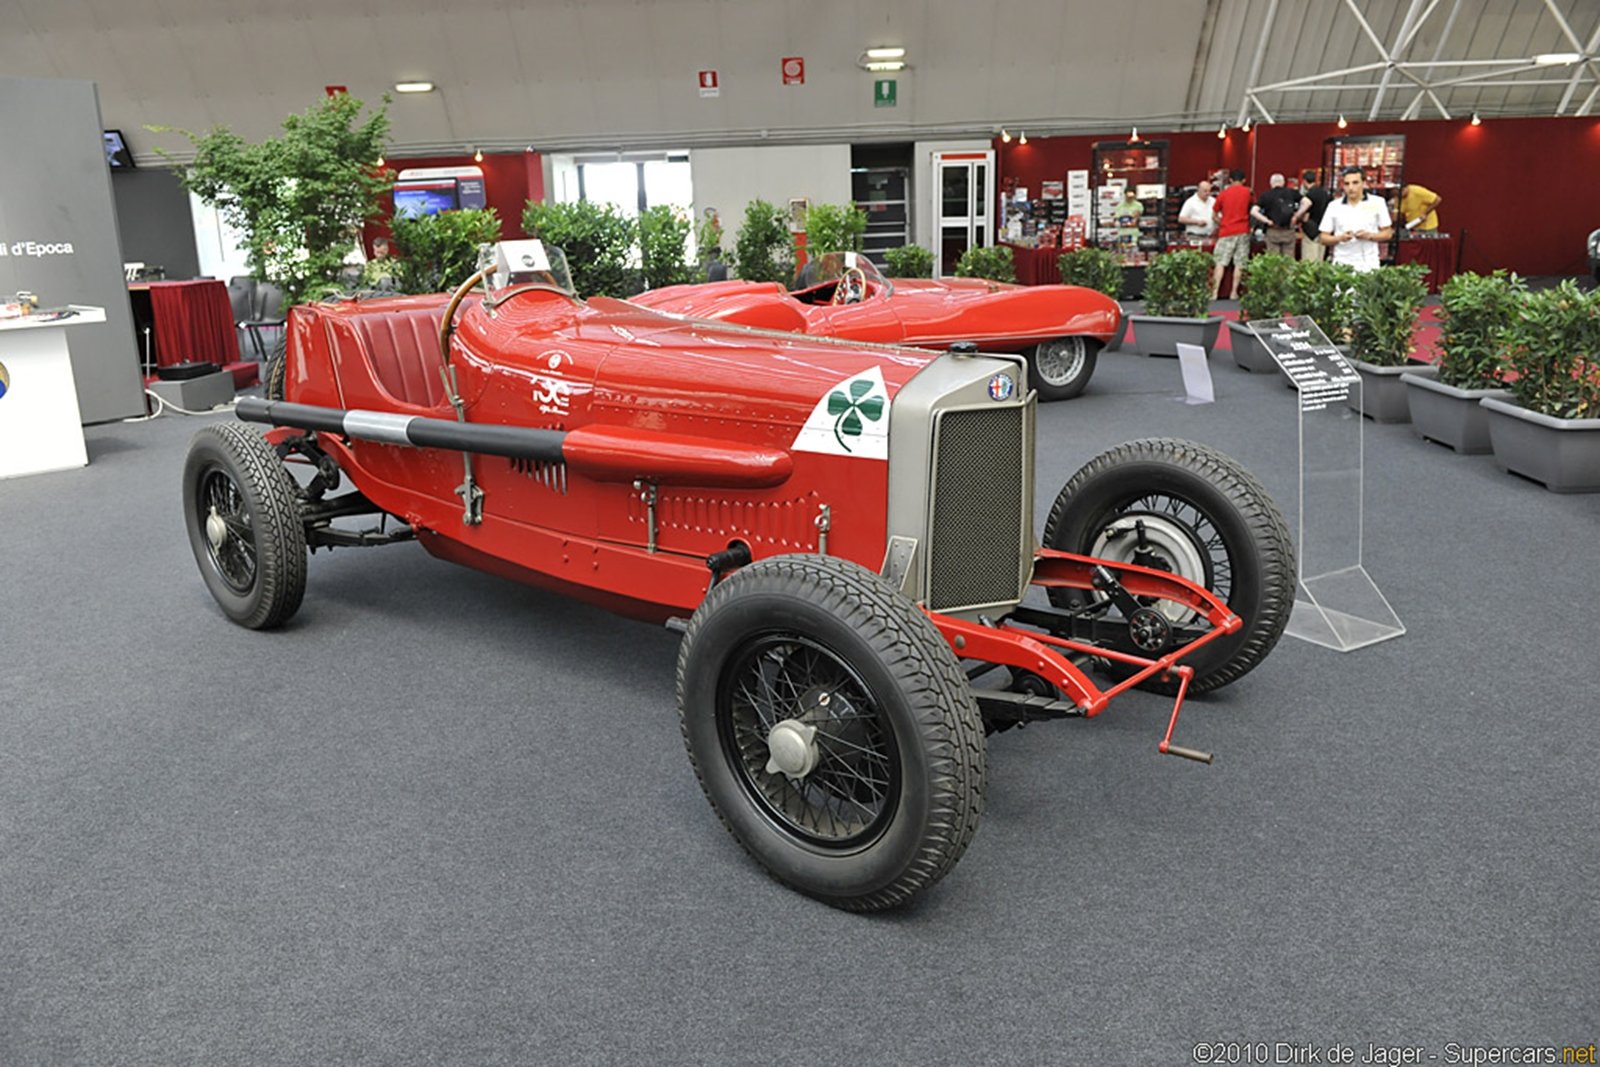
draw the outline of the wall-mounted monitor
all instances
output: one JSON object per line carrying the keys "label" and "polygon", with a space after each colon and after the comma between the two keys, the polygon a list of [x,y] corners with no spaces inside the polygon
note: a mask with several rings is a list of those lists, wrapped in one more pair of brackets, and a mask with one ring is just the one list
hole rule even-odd
{"label": "wall-mounted monitor", "polygon": [[113,129],[103,131],[105,153],[108,165],[113,169],[131,169],[136,166],[132,153],[128,147],[121,131]]}
{"label": "wall-mounted monitor", "polygon": [[396,216],[413,218],[458,209],[458,197],[455,179],[437,181],[398,183],[394,189],[394,212]]}

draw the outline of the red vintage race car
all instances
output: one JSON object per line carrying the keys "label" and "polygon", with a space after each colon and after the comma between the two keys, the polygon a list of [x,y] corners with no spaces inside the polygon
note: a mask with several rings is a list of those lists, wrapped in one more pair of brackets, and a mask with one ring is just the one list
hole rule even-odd
{"label": "red vintage race car", "polygon": [[1093,374],[1098,352],[1116,335],[1122,316],[1117,302],[1094,290],[1072,285],[1023,286],[966,278],[939,280],[885,278],[864,254],[828,253],[809,259],[794,292],[778,284],[735,281],[665,287],[630,298],[633,303],[689,317],[739,323],[768,329],[883,343],[942,348],[961,341],[974,342],[984,352],[1018,353],[1027,359],[1029,383],[1043,401],[1066,399],[1081,394]]}
{"label": "red vintage race car", "polygon": [[197,432],[182,475],[187,531],[203,580],[229,619],[252,629],[284,624],[303,602],[308,548],[370,546],[414,538],[435,556],[551,588],[682,629],[676,695],[687,752],[711,804],[744,847],[779,880],[839,907],[866,910],[896,905],[944,876],[965,850],[983,806],[987,733],[1032,720],[1096,715],[1131,685],[1163,687],[1174,699],[1159,751],[1209,762],[1210,756],[1171,743],[1186,692],[1223,687],[1259,664],[1280,636],[1292,604],[1295,565],[1282,517],[1261,487],[1231,460],[1201,445],[1169,440],[1134,441],[1093,459],[1059,492],[1040,546],[1032,528],[1035,403],[1016,357],[877,346],[663,315],[627,302],[572,295],[557,251],[518,241],[498,247],[497,264],[446,297],[329,303],[292,309],[283,399],[241,399],[238,417],[272,427],[264,434],[233,421]]}

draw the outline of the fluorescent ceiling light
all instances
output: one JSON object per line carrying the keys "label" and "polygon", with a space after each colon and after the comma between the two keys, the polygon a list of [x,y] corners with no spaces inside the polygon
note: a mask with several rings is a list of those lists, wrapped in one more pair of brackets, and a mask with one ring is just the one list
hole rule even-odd
{"label": "fluorescent ceiling light", "polygon": [[895,60],[889,61],[870,61],[864,64],[865,69],[869,71],[880,72],[890,72],[903,70],[906,65],[903,61]]}
{"label": "fluorescent ceiling light", "polygon": [[903,59],[906,53],[905,49],[901,47],[880,47],[878,48],[869,48],[865,53],[868,59],[880,60]]}
{"label": "fluorescent ceiling light", "polygon": [[1573,52],[1563,52],[1559,53],[1551,53],[1537,54],[1532,57],[1533,63],[1540,66],[1551,66],[1572,64],[1578,62],[1583,58],[1581,54]]}
{"label": "fluorescent ceiling light", "polygon": [[427,81],[409,81],[396,83],[394,87],[395,91],[401,93],[425,93],[434,91],[435,87],[434,83]]}

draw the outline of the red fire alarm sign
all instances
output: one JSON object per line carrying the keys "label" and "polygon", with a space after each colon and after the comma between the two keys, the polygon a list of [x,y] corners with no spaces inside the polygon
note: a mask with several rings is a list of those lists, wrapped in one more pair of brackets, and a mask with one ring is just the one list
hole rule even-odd
{"label": "red fire alarm sign", "polygon": [[699,93],[700,97],[718,97],[720,92],[718,74],[717,70],[700,70],[698,74]]}
{"label": "red fire alarm sign", "polygon": [[784,57],[782,61],[781,71],[784,85],[803,85],[805,81],[805,63],[803,57]]}

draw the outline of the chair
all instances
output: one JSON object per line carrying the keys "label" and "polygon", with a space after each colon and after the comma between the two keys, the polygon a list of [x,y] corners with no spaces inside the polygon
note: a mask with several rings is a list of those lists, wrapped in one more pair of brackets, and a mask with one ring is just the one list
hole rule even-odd
{"label": "chair", "polygon": [[[283,291],[277,286],[268,282],[261,282],[256,286],[251,318],[238,323],[248,334],[258,362],[265,362],[269,353],[275,351],[285,328]],[[270,343],[264,342],[262,337],[263,331],[270,334]]]}
{"label": "chair", "polygon": [[245,325],[253,316],[256,297],[257,280],[251,276],[236,276],[229,278],[227,286],[233,320],[238,338],[241,354],[246,350],[247,345],[253,344],[253,336]]}

